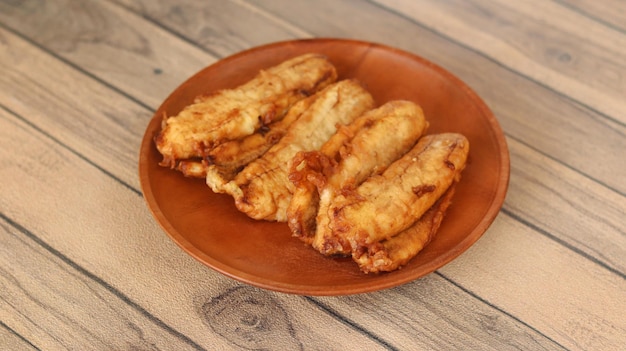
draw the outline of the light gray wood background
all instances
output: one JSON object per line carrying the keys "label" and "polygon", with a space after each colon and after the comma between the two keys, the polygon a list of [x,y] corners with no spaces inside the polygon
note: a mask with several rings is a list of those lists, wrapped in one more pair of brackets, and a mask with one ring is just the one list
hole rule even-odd
{"label": "light gray wood background", "polygon": [[[317,1],[267,0],[157,0],[0,0],[0,350],[229,350],[252,349],[312,350],[510,350],[625,350],[626,338],[626,2],[619,0],[443,0],[321,0]],[[190,75],[219,59],[254,46],[282,40],[312,37],[354,38],[394,46],[432,60],[466,81],[491,107],[505,131],[511,156],[511,179],[507,199],[497,219],[481,239],[462,256],[429,276],[399,287],[374,293],[340,297],[295,296],[257,289],[222,276],[189,257],[171,241],[152,218],[143,200],[137,174],[138,150],[147,123],[163,99]]]}

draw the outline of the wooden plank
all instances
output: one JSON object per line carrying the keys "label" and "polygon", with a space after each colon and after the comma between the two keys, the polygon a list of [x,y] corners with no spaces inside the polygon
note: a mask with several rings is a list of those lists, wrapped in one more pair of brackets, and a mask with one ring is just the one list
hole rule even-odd
{"label": "wooden plank", "polygon": [[602,1],[588,0],[557,0],[557,2],[569,7],[573,10],[576,11],[616,30],[626,33],[626,4],[621,0],[606,0]]}
{"label": "wooden plank", "polygon": [[231,1],[214,0],[199,2],[192,0],[173,1],[169,0],[114,0],[126,7],[158,23],[214,53],[218,56],[223,57],[248,48],[268,43],[296,38],[310,37],[310,35],[295,25],[282,18],[260,10],[243,0]]}
{"label": "wooden plank", "polygon": [[27,351],[31,351],[38,350],[35,346],[30,343],[12,329],[8,329],[6,325],[0,322],[0,349],[4,350]]}
{"label": "wooden plank", "polygon": [[[597,112],[589,109],[552,90],[510,70],[482,55],[465,47],[456,44],[426,28],[411,19],[403,18],[392,12],[381,12],[379,7],[370,3],[353,0],[340,1],[320,0],[315,2],[316,11],[309,10],[302,2],[277,3],[270,1],[254,3],[278,16],[298,18],[297,25],[317,36],[349,37],[384,43],[422,56],[446,68],[469,84],[486,102],[494,112],[507,134],[607,185],[622,194],[626,194],[626,183],[619,180],[616,174],[626,174],[626,167],[620,155],[612,150],[626,149],[626,126],[605,118]],[[415,14],[424,14],[424,10],[416,10]],[[412,33],[400,37],[395,33]]]}
{"label": "wooden plank", "polygon": [[[623,79],[626,71],[626,65],[620,58],[626,56],[626,33],[617,31],[582,14],[554,2],[537,1],[511,2],[499,0],[490,0],[487,5],[501,21],[510,20],[514,23],[518,23],[515,34],[507,28],[503,30],[496,30],[496,26],[492,27],[496,33],[508,42],[523,43],[522,49],[526,55],[550,69],[573,79],[578,83],[582,83],[582,87],[573,86],[568,82],[559,83],[558,90],[576,98],[580,102],[593,106],[602,106],[599,111],[607,111],[608,115],[624,123],[626,122],[621,109],[626,91],[626,79]],[[471,22],[485,24],[484,18],[478,17]],[[601,100],[603,96],[608,96],[611,100]],[[602,107],[604,103],[611,105]]]}
{"label": "wooden plank", "polygon": [[[32,306],[32,313],[37,308],[66,311],[73,300],[82,299],[84,304],[91,304],[96,284],[83,275],[87,272],[121,296],[189,339],[208,349],[265,348],[270,342],[282,345],[306,345],[314,349],[348,349],[352,345],[363,345],[366,349],[380,347],[379,341],[354,328],[337,316],[325,312],[303,297],[274,293],[241,285],[205,267],[180,250],[162,231],[151,217],[141,196],[5,111],[0,109],[0,136],[7,146],[0,149],[0,175],[8,185],[0,188],[0,213],[32,233],[64,261],[79,268],[74,280],[64,279],[70,290],[78,292],[70,301],[45,296],[47,306]],[[65,335],[91,333],[117,318],[116,312],[96,318],[80,317],[82,325],[67,323],[59,332]],[[42,331],[33,325],[19,327],[21,333],[51,333],[52,325],[45,325]],[[34,294],[40,286],[36,280],[22,294]],[[241,309],[244,303],[272,308]],[[120,309],[132,311],[134,306],[117,306],[118,314],[125,314]],[[51,276],[52,282],[38,282],[51,287],[60,283]],[[25,269],[33,255],[23,257]],[[26,334],[29,340],[43,338],[33,334]],[[27,276],[29,272],[19,271],[12,273]],[[31,269],[41,272],[39,265],[33,265]],[[20,321],[13,321],[11,326],[16,328]],[[14,312],[1,312],[8,317]],[[68,294],[63,291],[57,291],[64,297]],[[215,311],[230,311],[227,315]],[[6,263],[1,266],[15,267]]]}
{"label": "wooden plank", "polygon": [[626,36],[577,13],[552,2],[536,1],[479,3],[475,1],[396,1],[380,0],[379,3],[387,7],[407,14],[413,19],[488,56],[499,63],[523,74],[626,124],[626,106],[623,102],[626,80],[620,78],[626,69],[620,58],[626,54]]}
{"label": "wooden plank", "polygon": [[623,313],[626,309],[626,279],[589,260],[582,259],[564,247],[546,237],[536,235],[532,229],[506,215],[500,215],[494,225],[480,241],[459,258],[440,270],[444,274],[482,298],[497,306],[505,307],[508,312],[524,321],[554,340],[569,349],[592,350],[620,350],[626,343],[626,320]]}
{"label": "wooden plank", "polygon": [[137,188],[139,183],[135,166],[137,162],[137,152],[146,126],[152,115],[150,111],[134,102],[49,55],[12,34],[0,28],[0,90],[6,93],[0,95],[0,105],[22,116],[27,116],[29,122],[52,137],[84,155],[89,155],[89,159],[128,184]]}
{"label": "wooden plank", "polygon": [[[198,346],[161,325],[143,311],[130,308],[127,303],[113,292],[84,274],[47,250],[4,220],[0,218],[0,268],[0,287],[0,319],[32,344],[28,345],[23,339],[21,344],[46,350],[59,349],[142,349],[152,347],[160,349],[195,350]],[[1,347],[5,350],[15,350],[23,348],[9,348]]]}
{"label": "wooden plank", "polygon": [[626,212],[626,201],[625,197],[540,154],[536,153],[529,147],[509,138],[509,149],[511,153],[511,179],[504,208],[517,218],[528,223],[571,248],[586,255],[619,274],[626,276],[626,220],[623,216]]}
{"label": "wooden plank", "polygon": [[[183,80],[205,66],[215,61],[215,57],[198,47],[185,42],[166,30],[106,1],[59,0],[43,1],[28,0],[17,2],[0,2],[0,22],[67,61],[138,100],[155,109]],[[29,61],[21,63],[21,67],[29,67],[36,63]],[[64,79],[58,75],[56,79]]]}
{"label": "wooden plank", "polygon": [[359,296],[348,296],[332,298],[327,297],[319,298],[320,302],[341,313],[348,315],[366,325],[375,333],[384,333],[389,339],[394,340],[394,346],[401,350],[494,350],[517,349],[540,350],[563,350],[562,346],[543,335],[531,325],[512,316],[471,295],[462,289],[452,284],[438,274],[432,274],[419,280],[391,290]]}

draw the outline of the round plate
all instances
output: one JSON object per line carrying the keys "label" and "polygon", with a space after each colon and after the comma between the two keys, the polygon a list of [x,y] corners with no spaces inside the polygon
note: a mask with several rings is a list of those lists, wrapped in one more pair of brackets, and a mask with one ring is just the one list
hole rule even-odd
{"label": "round plate", "polygon": [[[308,295],[342,295],[375,291],[404,284],[434,271],[455,258],[476,242],[496,217],[504,200],[509,180],[509,156],[505,140],[499,124],[485,103],[462,81],[438,66],[413,54],[379,44],[351,40],[331,39],[311,39],[275,43],[247,50],[224,59],[200,71],[177,88],[160,106],[147,128],[140,151],[139,172],[143,193],[149,207],[159,224],[180,247],[201,262],[230,277],[255,286],[277,291]],[[363,274],[350,258],[326,258],[291,235],[287,224],[253,220],[237,210],[231,196],[213,193],[201,179],[185,178],[178,172],[158,166],[161,157],[154,145],[153,137],[159,130],[163,116],[175,115],[198,95],[224,88],[232,88],[252,78],[261,69],[269,67],[294,56],[309,52],[323,53],[336,65],[340,78],[357,78],[372,93],[378,105],[393,99],[409,99],[421,105],[430,124],[428,133],[457,132],[464,134],[470,140],[470,156],[450,207],[437,234],[430,244],[404,267],[396,271],[382,274]]]}

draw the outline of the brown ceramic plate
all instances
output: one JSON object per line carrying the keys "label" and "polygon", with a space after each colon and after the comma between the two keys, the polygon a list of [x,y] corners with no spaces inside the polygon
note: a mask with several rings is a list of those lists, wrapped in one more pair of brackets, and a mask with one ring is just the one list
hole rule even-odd
{"label": "brown ceramic plate", "polygon": [[[498,122],[483,101],[464,83],[440,67],[416,55],[382,45],[358,41],[331,39],[314,39],[281,42],[250,49],[224,59],[200,71],[177,88],[162,104],[147,127],[140,152],[139,174],[144,196],[151,211],[160,225],[180,247],[201,262],[230,277],[255,286],[277,291],[308,295],[339,295],[369,292],[392,287],[412,281],[434,271],[455,258],[476,242],[496,217],[504,200],[509,178],[509,156],[504,137]],[[213,193],[202,180],[185,178],[180,173],[157,166],[161,158],[153,143],[153,137],[159,129],[163,115],[173,115],[191,102],[195,96],[222,88],[234,87],[250,79],[260,70],[297,55],[310,52],[326,54],[336,66],[341,78],[356,78],[362,82],[380,104],[393,99],[409,99],[421,105],[430,124],[429,132],[461,132],[470,140],[470,158],[448,212],[436,237],[421,253],[400,270],[383,274],[363,274],[351,259],[337,259],[324,257],[291,236],[287,224],[252,220],[236,210],[232,197]]]}

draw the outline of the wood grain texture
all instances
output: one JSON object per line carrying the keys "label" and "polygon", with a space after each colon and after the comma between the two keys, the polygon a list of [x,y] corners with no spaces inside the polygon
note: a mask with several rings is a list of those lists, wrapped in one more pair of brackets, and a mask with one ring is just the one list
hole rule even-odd
{"label": "wood grain texture", "polygon": [[625,65],[618,59],[625,54],[626,40],[621,33],[550,1],[525,1],[521,2],[491,1],[476,2],[472,1],[392,1],[380,0],[383,5],[406,14],[442,34],[471,47],[498,62],[595,109],[625,124],[626,108],[622,102],[626,90]]}
{"label": "wood grain texture", "polygon": [[[0,20],[3,24],[71,64],[76,68],[86,72],[118,89],[149,106],[156,108],[183,79],[205,66],[215,61],[215,57],[195,46],[180,40],[177,36],[148,21],[143,20],[136,15],[106,1],[56,0],[46,1],[28,0],[20,2],[0,2]],[[176,55],[172,53],[184,53],[184,55]]]}
{"label": "wood grain texture", "polygon": [[592,261],[584,259],[570,250],[544,236],[536,235],[531,228],[505,215],[498,218],[488,233],[481,240],[481,245],[475,245],[457,260],[440,270],[444,274],[468,289],[497,306],[506,306],[507,311],[528,323],[548,337],[569,349],[618,350],[626,343],[626,321],[623,317],[623,312],[626,308],[626,279],[609,271]]}
{"label": "wood grain texture", "polygon": [[[332,0],[306,1],[229,1],[119,0],[111,1],[0,1],[0,193],[0,349],[270,349],[279,344],[291,349],[463,349],[621,350],[626,343],[626,245],[625,241],[626,185],[623,152],[626,148],[625,93],[625,2],[573,0],[512,2],[499,0],[443,1]],[[258,45],[279,40],[320,36],[356,38],[388,44],[423,56],[456,74],[480,94],[494,111],[507,134],[512,163],[510,190],[502,212],[485,236],[466,253],[436,273],[397,288],[364,295],[316,298],[279,294],[243,285],[204,267],[173,244],[153,220],[142,199],[136,174],[137,150],[149,117],[165,96],[192,73],[221,57]]]}
{"label": "wood grain texture", "polygon": [[[14,331],[28,338],[28,342],[40,349],[122,349],[175,348],[181,350],[190,350],[197,349],[197,345],[167,329],[141,311],[129,311],[128,303],[82,272],[47,250],[4,220],[0,220],[0,239],[3,244],[0,249],[0,267],[12,267],[0,270],[0,284],[3,288],[1,294],[0,315],[5,323],[10,324]],[[16,348],[2,348],[7,350]]]}
{"label": "wood grain texture", "polygon": [[27,117],[28,121],[47,134],[83,155],[88,155],[90,160],[126,183],[138,186],[136,167],[137,152],[146,123],[152,115],[150,111],[71,67],[11,33],[0,28],[0,59],[3,63],[0,67],[0,89],[11,93],[0,96],[1,105],[19,115]]}
{"label": "wood grain texture", "polygon": [[0,348],[4,350],[31,351],[38,350],[34,345],[13,330],[7,327],[6,324],[0,323]]}
{"label": "wood grain texture", "polygon": [[623,33],[626,33],[626,5],[623,1],[617,0],[596,1],[584,0],[557,0],[557,2],[565,6],[567,6],[572,10],[615,29]]}
{"label": "wood grain texture", "polygon": [[602,185],[561,164],[554,162],[545,156],[532,151],[530,147],[515,140],[509,140],[509,146],[512,162],[511,181],[504,209],[519,220],[524,221],[554,240],[586,255],[622,277],[626,276],[626,229],[624,215],[626,211],[626,202],[622,196]]}
{"label": "wood grain texture", "polygon": [[115,0],[119,3],[149,19],[159,23],[174,32],[220,57],[226,56],[248,48],[266,43],[310,36],[296,25],[292,24],[278,16],[274,16],[270,13],[262,11],[242,0],[232,1],[219,1],[213,0],[200,3],[192,0],[177,1],[165,0],[154,1],[146,0]]}
{"label": "wood grain texture", "polygon": [[527,349],[538,350],[564,350],[559,343],[547,337],[540,332],[523,323],[516,317],[470,294],[462,288],[453,284],[446,277],[436,273],[414,282],[388,291],[373,293],[362,296],[347,296],[335,298],[319,298],[320,302],[343,314],[349,315],[358,320],[364,319],[368,321],[367,328],[376,331],[385,332],[387,338],[394,340],[394,346],[399,350],[418,349],[438,350],[445,349],[500,350]]}

